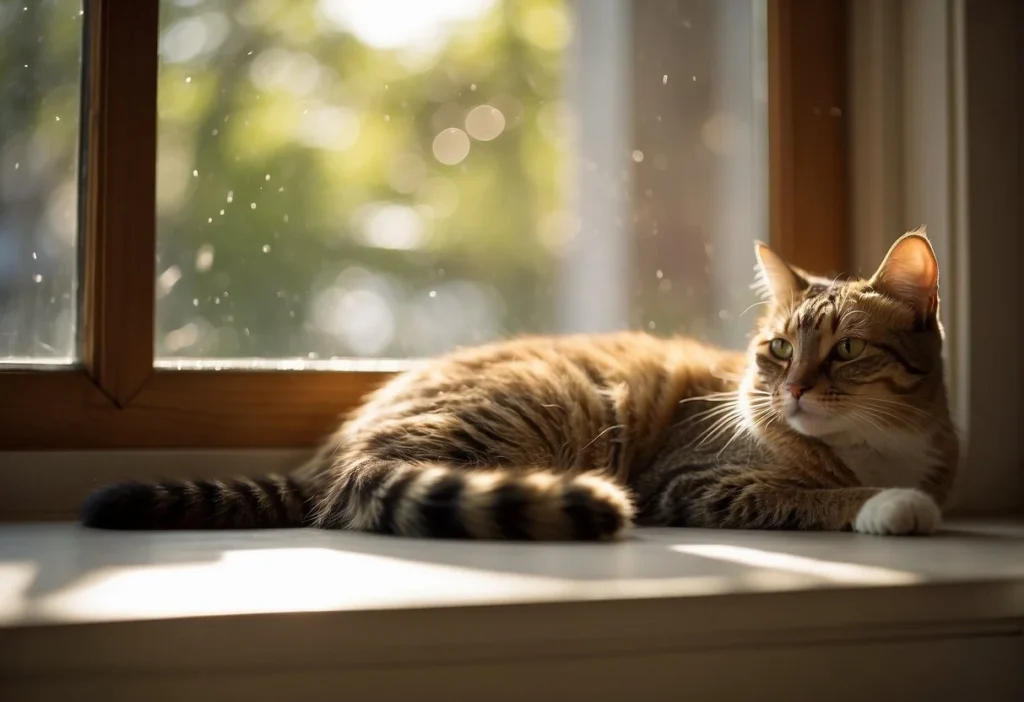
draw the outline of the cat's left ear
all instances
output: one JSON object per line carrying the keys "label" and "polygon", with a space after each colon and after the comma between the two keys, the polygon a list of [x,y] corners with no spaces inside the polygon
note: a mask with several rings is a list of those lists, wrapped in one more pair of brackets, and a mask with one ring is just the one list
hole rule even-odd
{"label": "cat's left ear", "polygon": [[755,241],[755,252],[758,264],[757,268],[758,278],[755,284],[755,288],[760,290],[763,296],[772,298],[778,303],[787,304],[807,290],[810,284],[807,275],[802,271],[790,265],[763,242]]}
{"label": "cat's left ear", "polygon": [[916,231],[905,234],[892,245],[884,260],[870,280],[870,285],[879,291],[912,306],[921,319],[929,319],[937,313],[938,305],[938,263],[933,249],[923,228]]}

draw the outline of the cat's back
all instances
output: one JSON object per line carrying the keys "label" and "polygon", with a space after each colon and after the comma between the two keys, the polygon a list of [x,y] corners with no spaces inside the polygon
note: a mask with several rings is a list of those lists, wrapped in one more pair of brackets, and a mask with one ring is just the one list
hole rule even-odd
{"label": "cat's back", "polygon": [[497,392],[501,398],[511,394],[527,394],[541,386],[587,384],[599,389],[623,385],[642,393],[647,385],[650,392],[671,392],[678,387],[685,397],[692,395],[689,386],[704,393],[721,390],[723,378],[734,379],[744,363],[742,354],[684,337],[663,338],[640,332],[533,336],[461,348],[423,363],[399,377],[375,396],[385,403],[393,401],[400,395],[449,395],[460,392],[475,394]]}

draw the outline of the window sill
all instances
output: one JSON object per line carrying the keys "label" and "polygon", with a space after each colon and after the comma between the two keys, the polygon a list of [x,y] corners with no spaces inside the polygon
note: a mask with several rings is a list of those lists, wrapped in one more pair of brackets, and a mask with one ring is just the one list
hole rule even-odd
{"label": "window sill", "polygon": [[[639,530],[625,543],[602,545],[427,542],[345,533],[311,531],[128,534],[89,532],[68,524],[0,525],[0,688],[19,693],[5,699],[54,698],[68,689],[74,699],[151,697],[152,680],[163,680],[160,694],[212,696],[210,685],[240,695],[238,685],[296,700],[336,683],[379,699],[398,699],[431,683],[442,698],[475,697],[473,685],[501,677],[508,690],[487,699],[536,695],[544,675],[560,675],[567,694],[586,689],[590,699],[664,694],[667,679],[678,686],[688,665],[695,669],[685,688],[733,693],[769,687],[812,700],[817,678],[787,676],[787,651],[795,664],[834,652],[834,662],[822,658],[820,671],[849,666],[851,654],[863,663],[863,680],[906,674],[927,659],[928,681],[914,683],[939,692],[983,682],[995,699],[1024,692],[1018,663],[1024,650],[1024,524],[959,522],[931,539],[885,539],[849,534],[720,532],[697,530]],[[774,672],[759,681],[714,672],[718,664],[749,657],[756,668],[771,665]]]}

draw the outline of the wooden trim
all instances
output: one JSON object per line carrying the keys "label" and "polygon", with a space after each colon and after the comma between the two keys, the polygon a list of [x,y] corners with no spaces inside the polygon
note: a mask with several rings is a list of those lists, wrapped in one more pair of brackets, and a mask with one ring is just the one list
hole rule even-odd
{"label": "wooden trim", "polygon": [[789,261],[815,273],[833,275],[849,272],[847,141],[847,9],[845,0],[768,0],[770,232],[772,246]]}
{"label": "wooden trim", "polygon": [[48,449],[161,448],[207,447],[228,448],[308,447],[323,438],[338,424],[342,412],[356,405],[362,397],[394,374],[377,372],[233,371],[156,371],[128,407],[115,407],[82,371],[31,372],[23,371],[0,374],[4,398],[21,398],[20,402],[0,402],[0,447],[7,450]]}
{"label": "wooden trim", "polygon": [[95,382],[118,406],[124,406],[139,392],[152,372],[154,347],[156,150],[159,5],[157,1],[94,0],[86,4],[88,45],[86,59],[86,106],[84,194],[81,348],[85,369]]}

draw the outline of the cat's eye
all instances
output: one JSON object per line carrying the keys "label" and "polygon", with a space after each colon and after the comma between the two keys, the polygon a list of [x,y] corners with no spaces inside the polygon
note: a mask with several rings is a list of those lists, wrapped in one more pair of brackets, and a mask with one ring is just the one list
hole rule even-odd
{"label": "cat's eye", "polygon": [[866,344],[865,340],[854,338],[844,338],[836,344],[835,349],[836,356],[842,360],[851,360],[857,357],[864,351]]}
{"label": "cat's eye", "polygon": [[792,344],[784,339],[778,338],[770,340],[769,347],[770,353],[776,358],[782,360],[789,360],[793,354],[793,348]]}

